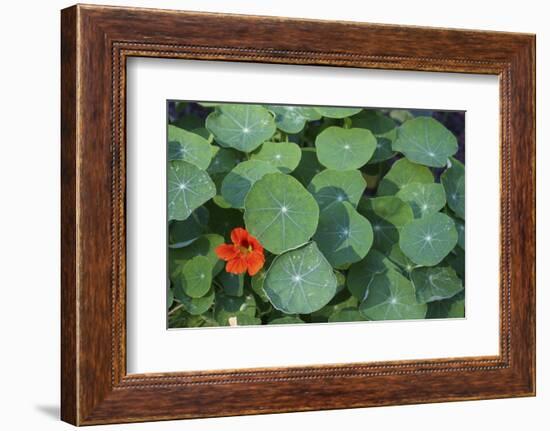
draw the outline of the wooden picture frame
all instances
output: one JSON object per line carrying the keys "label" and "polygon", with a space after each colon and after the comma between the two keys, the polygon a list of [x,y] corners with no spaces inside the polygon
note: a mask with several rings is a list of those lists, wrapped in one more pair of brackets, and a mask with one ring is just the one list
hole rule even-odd
{"label": "wooden picture frame", "polygon": [[[535,395],[535,35],[371,24],[78,5],[62,11],[61,45],[62,51],[62,154],[62,311],[61,416],[64,421],[80,425],[360,407],[526,396]],[[499,75],[500,81],[501,192],[500,245],[500,355],[492,357],[469,357],[356,364],[128,375],[126,371],[125,272],[125,134],[126,60],[132,56],[310,65],[323,65],[381,69],[470,73]]]}

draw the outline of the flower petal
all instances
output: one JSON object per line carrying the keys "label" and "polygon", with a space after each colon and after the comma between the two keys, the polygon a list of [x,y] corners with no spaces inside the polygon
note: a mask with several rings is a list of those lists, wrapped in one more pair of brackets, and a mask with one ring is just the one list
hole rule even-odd
{"label": "flower petal", "polygon": [[263,247],[260,243],[254,236],[250,235],[249,235],[248,239],[249,243],[252,248],[252,250],[257,251],[263,253]]}
{"label": "flower petal", "polygon": [[228,261],[226,265],[226,271],[230,273],[237,274],[241,274],[247,271],[247,263],[246,258],[242,257],[238,257]]}
{"label": "flower petal", "polygon": [[242,228],[238,227],[234,229],[233,229],[231,233],[231,239],[234,244],[237,245],[241,246],[248,247],[248,239],[249,235],[247,231]]}
{"label": "flower petal", "polygon": [[264,265],[265,261],[265,258],[262,252],[254,251],[246,256],[247,265],[248,269],[248,274],[251,276],[255,275]]}
{"label": "flower petal", "polygon": [[231,244],[222,244],[217,247],[216,247],[215,251],[218,257],[223,260],[228,261],[238,256],[239,252],[238,248]]}

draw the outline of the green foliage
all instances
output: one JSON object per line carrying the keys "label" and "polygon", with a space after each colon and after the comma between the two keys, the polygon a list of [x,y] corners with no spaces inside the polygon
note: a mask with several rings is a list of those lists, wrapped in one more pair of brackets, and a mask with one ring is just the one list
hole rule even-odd
{"label": "green foliage", "polygon": [[315,200],[299,182],[291,176],[280,173],[266,174],[262,179],[256,182],[246,197],[244,219],[247,230],[261,242],[266,249],[275,254],[279,254],[303,245],[312,237],[316,230],[319,217],[319,208]]}
{"label": "green foliage", "polygon": [[[416,116],[414,112],[399,110],[218,103],[176,103],[176,119],[168,125],[167,149],[168,285],[167,300],[169,327],[193,327],[301,324],[305,323],[464,317],[465,197],[464,166],[457,158],[457,137],[434,118]],[[236,227],[244,228],[262,244],[266,263],[256,275],[228,273],[214,250],[223,243],[232,243],[231,232]]]}
{"label": "green foliage", "polygon": [[432,118],[423,117],[419,117],[405,122],[397,129],[397,137],[392,146],[393,150],[402,152],[410,161],[432,167],[442,167],[446,166],[448,158],[457,152],[458,146],[456,137],[440,123]]}
{"label": "green foliage", "polygon": [[367,163],[371,158],[376,148],[376,138],[369,130],[357,128],[347,129],[339,127],[329,127],[321,132],[317,137],[315,141],[315,145],[317,149],[317,156],[321,164],[330,169],[341,170],[345,170],[358,169]]}
{"label": "green foliage", "polygon": [[316,244],[312,242],[299,249],[290,251],[280,256],[276,257],[267,272],[263,287],[264,291],[275,308],[287,314],[310,313],[320,309],[332,299],[336,292],[337,280],[330,264],[319,250]]}

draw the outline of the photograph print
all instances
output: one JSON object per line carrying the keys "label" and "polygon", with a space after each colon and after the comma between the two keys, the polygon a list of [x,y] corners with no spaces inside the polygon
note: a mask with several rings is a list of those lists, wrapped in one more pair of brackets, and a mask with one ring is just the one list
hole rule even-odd
{"label": "photograph print", "polygon": [[167,328],[189,328],[210,327],[465,318],[465,113],[461,111],[449,111],[382,108],[332,107],[207,102],[167,101]]}

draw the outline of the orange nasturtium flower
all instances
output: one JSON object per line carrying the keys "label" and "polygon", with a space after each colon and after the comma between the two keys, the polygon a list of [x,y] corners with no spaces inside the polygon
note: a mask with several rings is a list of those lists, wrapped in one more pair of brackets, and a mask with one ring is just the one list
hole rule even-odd
{"label": "orange nasturtium flower", "polygon": [[244,229],[239,227],[232,230],[231,235],[232,244],[222,244],[215,249],[215,251],[219,258],[226,261],[226,271],[235,274],[241,274],[247,271],[250,276],[254,275],[264,266],[265,260],[263,248],[259,241],[255,237],[251,235]]}

